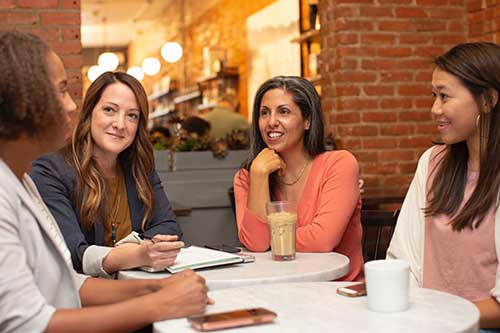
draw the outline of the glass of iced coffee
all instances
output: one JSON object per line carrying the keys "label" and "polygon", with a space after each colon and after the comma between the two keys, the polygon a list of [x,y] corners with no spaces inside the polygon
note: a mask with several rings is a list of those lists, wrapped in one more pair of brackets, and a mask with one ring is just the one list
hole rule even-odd
{"label": "glass of iced coffee", "polygon": [[295,260],[295,236],[297,217],[295,209],[288,201],[273,201],[267,203],[266,206],[267,219],[270,229],[270,240],[273,260],[280,261]]}

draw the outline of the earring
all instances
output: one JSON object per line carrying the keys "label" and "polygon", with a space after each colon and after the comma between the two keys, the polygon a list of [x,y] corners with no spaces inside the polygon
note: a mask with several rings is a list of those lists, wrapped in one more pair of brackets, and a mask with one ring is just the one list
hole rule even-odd
{"label": "earring", "polygon": [[478,114],[477,118],[476,119],[476,127],[479,128],[480,118],[481,118],[481,114]]}

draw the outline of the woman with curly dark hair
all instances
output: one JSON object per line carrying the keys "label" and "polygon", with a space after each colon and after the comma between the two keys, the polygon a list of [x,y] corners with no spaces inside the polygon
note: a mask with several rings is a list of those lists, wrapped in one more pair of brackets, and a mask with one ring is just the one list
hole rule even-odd
{"label": "woman with curly dark hair", "polygon": [[129,332],[156,321],[186,316],[203,312],[207,301],[207,288],[203,279],[191,271],[182,272],[167,279],[115,281],[89,277],[76,273],[72,266],[70,253],[65,244],[62,233],[31,179],[26,173],[33,159],[38,156],[60,148],[67,138],[71,113],[77,109],[68,92],[66,74],[61,59],[38,37],[17,32],[0,32],[0,272],[0,332]]}

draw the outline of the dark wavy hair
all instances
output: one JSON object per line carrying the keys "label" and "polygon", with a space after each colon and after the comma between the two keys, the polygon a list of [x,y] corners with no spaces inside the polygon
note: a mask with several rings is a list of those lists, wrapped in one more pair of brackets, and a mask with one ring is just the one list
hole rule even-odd
{"label": "dark wavy hair", "polygon": [[105,89],[110,85],[118,82],[126,85],[132,90],[136,98],[140,111],[139,123],[136,135],[130,146],[118,155],[119,164],[129,164],[139,197],[144,206],[144,213],[142,223],[143,230],[152,213],[153,207],[153,196],[149,176],[154,169],[154,163],[153,148],[148,137],[147,125],[149,113],[147,96],[141,83],[129,74],[122,72],[106,72],[97,78],[89,87],[85,96],[79,120],[74,130],[70,149],[70,156],[69,160],[75,168],[77,176],[76,189],[76,202],[81,224],[90,229],[96,222],[98,217],[109,216],[110,208],[106,202],[105,181],[93,156],[94,142],[91,135],[91,125],[92,113],[99,101]]}
{"label": "dark wavy hair", "polygon": [[47,44],[38,37],[30,34],[13,31],[0,32],[0,139],[9,140],[16,140],[21,134],[26,134],[32,137],[45,137],[49,139],[58,135],[64,130],[60,125],[63,114],[56,97],[55,89],[50,79],[47,62],[47,57],[51,51]]}
{"label": "dark wavy hair", "polygon": [[[251,140],[249,156],[248,160],[244,164],[244,168],[249,170],[252,163],[261,150],[267,147],[261,135],[259,127],[260,109],[262,100],[265,93],[273,89],[280,89],[290,93],[294,102],[299,108],[304,119],[308,119],[310,123],[310,129],[306,130],[303,139],[303,143],[306,150],[311,157],[317,156],[325,151],[324,140],[324,129],[323,114],[321,104],[321,99],[312,83],[302,77],[294,76],[278,76],[268,80],[261,85],[257,91],[254,99],[252,115],[251,136]],[[269,179],[271,197],[276,183],[276,179],[275,172]]]}
{"label": "dark wavy hair", "polygon": [[[453,229],[459,231],[465,228],[472,229],[480,224],[489,210],[496,202],[500,188],[500,102],[493,99],[493,92],[500,96],[500,46],[492,43],[481,42],[460,44],[454,47],[444,54],[436,58],[434,62],[438,68],[458,78],[462,84],[474,97],[480,113],[479,129],[480,135],[480,168],[478,182],[468,201],[456,216],[450,222]],[[441,162],[437,166],[435,178],[428,194],[428,205],[425,210],[427,217],[442,214],[453,216],[457,213],[463,200],[467,178],[467,166],[469,155],[467,144],[463,141],[448,146],[444,151]]]}

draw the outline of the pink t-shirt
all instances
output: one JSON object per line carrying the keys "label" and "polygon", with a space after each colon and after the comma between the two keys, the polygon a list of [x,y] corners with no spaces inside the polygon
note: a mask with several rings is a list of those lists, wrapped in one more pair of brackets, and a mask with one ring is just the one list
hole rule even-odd
{"label": "pink t-shirt", "polygon": [[[443,291],[460,296],[473,302],[490,298],[490,291],[495,285],[498,262],[495,249],[494,229],[495,211],[492,206],[481,224],[473,230],[466,228],[459,232],[453,231],[449,224],[450,216],[442,215],[425,218],[425,225],[423,275],[423,287]],[[479,172],[468,171],[463,203],[460,210],[470,197],[477,183]],[[443,148],[437,148],[432,152],[429,164],[429,176],[427,182],[427,193],[436,173],[431,172],[441,158],[432,158]]]}
{"label": "pink t-shirt", "polygon": [[[363,260],[361,243],[362,233],[362,227],[360,221],[360,213],[361,203],[358,182],[359,172],[358,164],[354,156],[346,151],[333,151],[323,153],[315,157],[301,197],[298,203],[297,212],[298,217],[296,235],[296,248],[298,252],[325,252],[334,251],[348,256],[350,260],[350,271],[342,280],[359,280],[363,278]],[[262,220],[247,208],[247,202],[249,187],[249,174],[247,170],[241,168],[234,177],[234,188],[236,203],[238,233],[240,241],[249,249],[255,251],[266,251],[269,247],[269,228],[266,221]]]}

